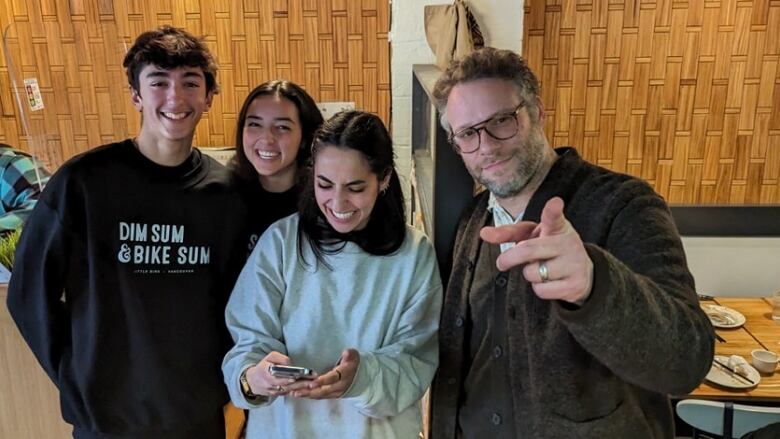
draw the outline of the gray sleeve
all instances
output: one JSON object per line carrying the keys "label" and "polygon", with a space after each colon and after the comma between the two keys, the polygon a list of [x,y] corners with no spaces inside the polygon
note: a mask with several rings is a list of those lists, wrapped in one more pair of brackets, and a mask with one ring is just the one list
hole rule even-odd
{"label": "gray sleeve", "polygon": [[245,265],[232,292],[226,309],[225,316],[228,329],[234,342],[234,346],[226,355],[222,364],[223,375],[233,403],[238,407],[247,409],[269,404],[274,401],[273,397],[264,403],[259,405],[250,403],[244,396],[240,388],[239,377],[245,369],[258,363],[270,352],[277,351],[286,354],[286,348],[282,341],[282,328],[279,314],[270,310],[280,310],[284,289],[284,281],[281,275],[282,263],[280,256],[279,241],[271,234],[266,233],[261,238]]}

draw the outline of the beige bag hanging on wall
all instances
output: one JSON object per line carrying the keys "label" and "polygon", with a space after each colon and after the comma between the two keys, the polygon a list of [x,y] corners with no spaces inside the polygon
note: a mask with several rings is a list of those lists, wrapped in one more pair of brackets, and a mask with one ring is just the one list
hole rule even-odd
{"label": "beige bag hanging on wall", "polygon": [[424,21],[426,36],[429,45],[436,57],[436,65],[445,70],[453,58],[459,58],[472,51],[484,46],[484,40],[480,29],[473,15],[469,10],[464,0],[456,0],[452,5],[427,5],[424,9]]}

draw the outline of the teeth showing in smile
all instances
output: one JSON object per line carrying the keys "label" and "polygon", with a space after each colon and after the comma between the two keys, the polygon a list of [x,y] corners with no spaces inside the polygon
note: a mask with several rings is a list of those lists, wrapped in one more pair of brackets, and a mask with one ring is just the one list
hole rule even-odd
{"label": "teeth showing in smile", "polygon": [[355,211],[345,212],[344,213],[338,212],[331,210],[331,211],[336,218],[341,220],[345,220],[349,218],[354,215]]}
{"label": "teeth showing in smile", "polygon": [[278,157],[281,154],[277,152],[262,151],[258,151],[257,153],[260,158],[265,159],[270,159]]}
{"label": "teeth showing in smile", "polygon": [[185,118],[188,114],[185,112],[176,112],[178,113],[172,112],[163,112],[163,115],[169,119],[178,120]]}

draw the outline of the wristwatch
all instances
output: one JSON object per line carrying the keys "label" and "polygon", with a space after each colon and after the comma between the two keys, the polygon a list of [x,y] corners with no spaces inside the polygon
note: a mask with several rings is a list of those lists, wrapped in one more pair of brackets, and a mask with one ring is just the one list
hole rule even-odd
{"label": "wristwatch", "polygon": [[239,380],[242,393],[247,400],[251,403],[256,403],[263,402],[268,399],[262,395],[258,395],[253,393],[249,384],[246,377],[247,367],[240,375]]}

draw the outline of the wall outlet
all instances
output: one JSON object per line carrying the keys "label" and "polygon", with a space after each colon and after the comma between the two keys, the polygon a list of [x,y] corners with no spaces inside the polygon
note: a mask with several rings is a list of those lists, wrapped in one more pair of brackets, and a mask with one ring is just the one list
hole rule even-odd
{"label": "wall outlet", "polygon": [[355,110],[355,102],[321,102],[316,104],[321,112],[324,119],[327,120],[335,114],[341,111],[346,110]]}

